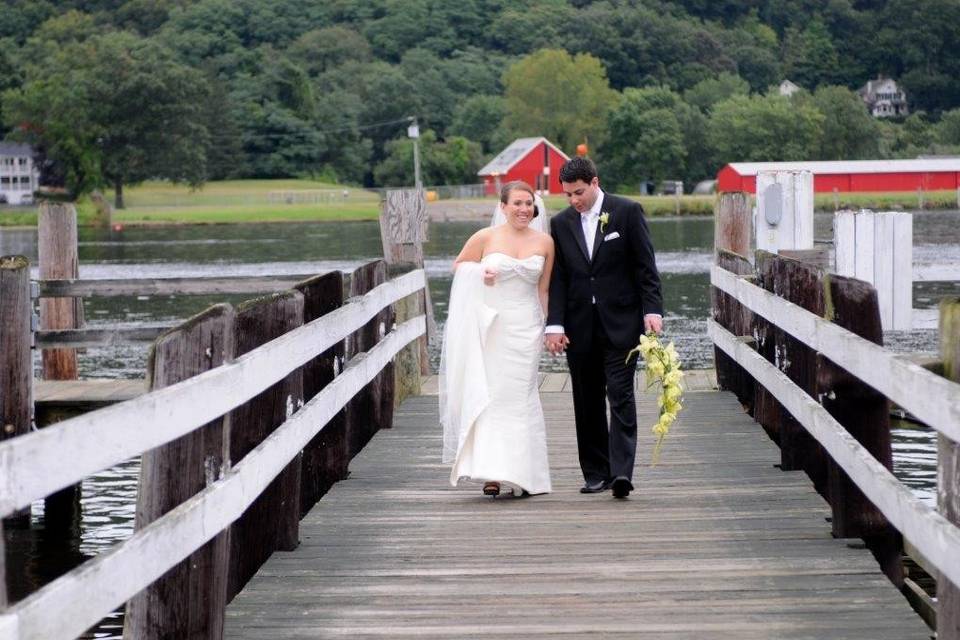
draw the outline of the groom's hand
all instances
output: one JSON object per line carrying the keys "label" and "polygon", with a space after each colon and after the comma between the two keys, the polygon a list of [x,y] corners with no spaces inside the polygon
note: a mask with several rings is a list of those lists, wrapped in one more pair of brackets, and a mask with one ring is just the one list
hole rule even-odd
{"label": "groom's hand", "polygon": [[551,333],[545,335],[545,341],[546,349],[554,356],[562,354],[570,341],[564,333]]}
{"label": "groom's hand", "polygon": [[658,314],[648,314],[644,316],[645,332],[653,332],[657,334],[661,333],[663,329],[663,318]]}

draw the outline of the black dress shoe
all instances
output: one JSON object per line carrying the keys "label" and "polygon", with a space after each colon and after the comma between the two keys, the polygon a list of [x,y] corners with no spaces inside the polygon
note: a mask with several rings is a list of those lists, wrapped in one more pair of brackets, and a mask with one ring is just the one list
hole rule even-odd
{"label": "black dress shoe", "polygon": [[612,492],[614,498],[622,499],[626,498],[633,489],[633,485],[628,478],[622,476],[615,479],[612,484]]}
{"label": "black dress shoe", "polygon": [[610,486],[609,482],[604,480],[591,483],[587,482],[584,486],[579,489],[580,493],[588,494],[591,493],[598,493],[606,491]]}

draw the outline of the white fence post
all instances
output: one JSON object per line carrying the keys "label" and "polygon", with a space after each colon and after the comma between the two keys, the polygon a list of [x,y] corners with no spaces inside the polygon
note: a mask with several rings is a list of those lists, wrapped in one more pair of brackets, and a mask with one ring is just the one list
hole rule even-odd
{"label": "white fence post", "polygon": [[756,184],[757,204],[755,222],[757,248],[776,253],[783,249],[796,249],[801,250],[813,248],[813,174],[808,171],[762,171],[757,173]]}
{"label": "white fence post", "polygon": [[913,326],[912,291],[913,277],[912,254],[912,214],[901,212],[877,212],[862,210],[836,212],[834,219],[834,238],[836,257],[836,272],[840,275],[852,277],[869,282],[877,289],[882,325],[885,330],[910,330]]}

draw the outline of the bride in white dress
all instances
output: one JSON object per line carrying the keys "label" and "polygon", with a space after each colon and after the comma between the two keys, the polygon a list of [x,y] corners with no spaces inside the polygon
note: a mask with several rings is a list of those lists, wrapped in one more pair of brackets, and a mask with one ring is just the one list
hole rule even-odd
{"label": "bride in white dress", "polygon": [[538,213],[533,190],[524,182],[511,182],[503,187],[500,200],[505,223],[480,230],[468,240],[456,260],[440,366],[440,412],[444,433],[443,462],[453,463],[449,482],[455,486],[462,482],[483,482],[483,494],[497,496],[503,487],[512,489],[515,495],[548,493],[551,489],[544,420],[538,392],[538,368],[542,345],[548,286],[554,258],[553,240],[549,235],[530,227]]}

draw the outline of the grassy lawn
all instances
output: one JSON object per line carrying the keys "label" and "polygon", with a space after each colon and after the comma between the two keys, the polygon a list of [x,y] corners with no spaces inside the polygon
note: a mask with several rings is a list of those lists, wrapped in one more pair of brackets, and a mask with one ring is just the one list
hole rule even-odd
{"label": "grassy lawn", "polygon": [[[216,224],[273,222],[377,220],[380,208],[380,196],[376,192],[309,180],[235,180],[209,183],[197,190],[164,182],[148,182],[125,190],[126,209],[114,211],[113,222],[131,225],[164,224]],[[916,192],[818,194],[815,198],[816,210],[831,211],[838,207],[843,208],[885,210],[894,209],[917,210],[921,205]],[[650,196],[629,195],[642,204],[649,216],[684,215],[712,215],[715,199],[714,195]],[[0,226],[36,226],[36,208],[0,206]],[[956,190],[927,192],[923,194],[923,209],[960,209]],[[78,204],[78,220],[81,225],[93,224],[96,212],[89,200],[83,199]],[[551,195],[544,200],[551,211],[558,211],[568,206],[565,197]],[[112,201],[114,193],[107,191],[105,195]]]}

